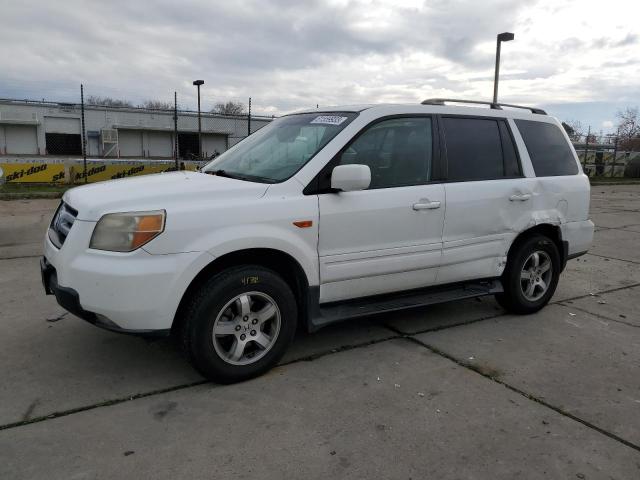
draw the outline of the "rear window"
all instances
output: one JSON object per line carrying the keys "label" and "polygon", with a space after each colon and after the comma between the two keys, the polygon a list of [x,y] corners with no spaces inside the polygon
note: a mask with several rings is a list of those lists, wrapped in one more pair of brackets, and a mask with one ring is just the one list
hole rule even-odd
{"label": "rear window", "polygon": [[536,176],[564,176],[577,174],[579,170],[570,147],[563,134],[556,125],[548,123],[525,120],[514,120],[521,134],[532,162]]}
{"label": "rear window", "polygon": [[514,177],[520,175],[519,162],[508,130],[503,120],[476,118],[452,117],[444,117],[442,121],[445,133],[445,144],[448,170],[447,179],[451,181],[486,180]]}

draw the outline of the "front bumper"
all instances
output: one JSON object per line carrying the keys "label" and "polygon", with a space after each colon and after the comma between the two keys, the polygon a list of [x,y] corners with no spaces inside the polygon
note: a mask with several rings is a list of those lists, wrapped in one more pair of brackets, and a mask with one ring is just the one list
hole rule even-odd
{"label": "front bumper", "polygon": [[97,326],[117,332],[150,335],[162,335],[170,330],[178,307],[185,292],[192,280],[214,258],[207,252],[193,252],[159,255],[153,255],[142,249],[127,253],[105,252],[88,248],[89,239],[95,223],[76,220],[62,247],[58,249],[46,235],[44,243],[44,258],[41,264],[43,283],[47,293],[55,295],[58,302],[63,308]]}
{"label": "front bumper", "polygon": [[59,286],[57,279],[57,273],[54,267],[47,261],[46,257],[41,257],[40,262],[41,276],[44,289],[47,295],[54,295],[59,305],[69,312],[90,323],[98,327],[114,332],[121,333],[145,336],[166,336],[170,334],[171,329],[146,330],[126,329],[122,328],[104,316],[82,309],[78,292],[72,288]]}

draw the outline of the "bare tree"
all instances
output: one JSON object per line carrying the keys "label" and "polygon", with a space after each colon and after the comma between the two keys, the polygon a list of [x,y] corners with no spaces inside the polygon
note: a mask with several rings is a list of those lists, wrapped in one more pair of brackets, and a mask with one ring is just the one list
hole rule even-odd
{"label": "bare tree", "polygon": [[87,104],[92,105],[102,106],[117,107],[134,107],[133,103],[127,100],[119,99],[115,99],[111,97],[104,97],[93,95],[87,96]]}
{"label": "bare tree", "polygon": [[640,112],[638,107],[627,107],[626,109],[617,111],[616,116],[618,121],[617,125],[618,135],[620,140],[621,148],[626,149],[634,149],[640,141]]}
{"label": "bare tree", "polygon": [[620,136],[630,138],[640,135],[640,112],[638,107],[628,107],[623,110],[619,110],[616,114],[618,121],[617,127],[619,131]]}
{"label": "bare tree", "polygon": [[239,102],[228,101],[227,103],[218,102],[210,112],[215,113],[229,115],[242,115],[246,114],[246,108],[243,103]]}
{"label": "bare tree", "polygon": [[582,125],[580,121],[576,120],[571,120],[564,122],[563,120],[562,125],[570,139],[573,141],[579,141],[584,134]]}
{"label": "bare tree", "polygon": [[140,107],[149,109],[166,110],[172,110],[174,107],[172,103],[158,100],[147,100],[137,105]]}

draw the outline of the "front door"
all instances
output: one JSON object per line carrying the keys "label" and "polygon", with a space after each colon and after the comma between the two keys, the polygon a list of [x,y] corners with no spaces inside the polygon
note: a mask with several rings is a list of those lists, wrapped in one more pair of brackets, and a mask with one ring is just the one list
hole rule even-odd
{"label": "front door", "polygon": [[320,302],[324,303],[427,286],[435,282],[441,255],[442,244],[441,240],[445,207],[444,186],[438,183],[431,183],[435,151],[433,118],[426,116],[382,119],[370,125],[343,150],[333,166],[343,164],[365,164],[371,168],[372,180],[369,189],[361,191],[319,194],[319,226]]}

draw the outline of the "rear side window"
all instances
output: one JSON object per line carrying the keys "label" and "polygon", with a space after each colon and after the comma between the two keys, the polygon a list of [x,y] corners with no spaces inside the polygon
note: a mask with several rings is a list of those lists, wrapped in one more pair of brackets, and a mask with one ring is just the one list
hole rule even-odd
{"label": "rear side window", "polygon": [[448,174],[446,178],[450,181],[462,181],[497,179],[520,176],[520,169],[515,149],[509,132],[504,121],[495,119],[479,118],[443,117]]}
{"label": "rear side window", "polygon": [[514,120],[521,134],[532,162],[536,177],[576,175],[579,170],[570,147],[561,131],[556,125],[548,123],[524,120]]}

